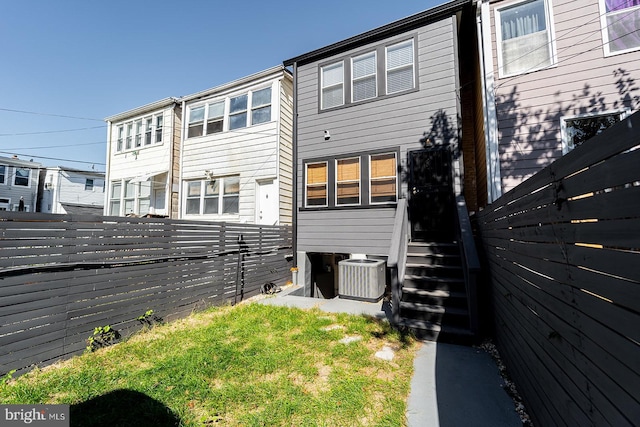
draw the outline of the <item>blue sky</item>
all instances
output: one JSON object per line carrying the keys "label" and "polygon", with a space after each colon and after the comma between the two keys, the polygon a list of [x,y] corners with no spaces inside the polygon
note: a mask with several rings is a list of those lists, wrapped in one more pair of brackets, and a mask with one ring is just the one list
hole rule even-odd
{"label": "blue sky", "polygon": [[208,0],[155,1],[21,0],[1,2],[0,10],[0,157],[8,157],[17,153],[21,159],[32,159],[46,166],[60,165],[104,171],[107,132],[104,118],[170,96],[183,96],[222,84],[279,64],[285,60],[447,2],[443,0],[326,0],[322,2],[220,1]]}

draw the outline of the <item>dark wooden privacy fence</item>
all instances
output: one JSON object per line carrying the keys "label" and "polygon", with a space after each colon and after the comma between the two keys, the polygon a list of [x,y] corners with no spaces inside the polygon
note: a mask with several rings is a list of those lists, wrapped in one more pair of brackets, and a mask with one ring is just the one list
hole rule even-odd
{"label": "dark wooden privacy fence", "polygon": [[640,415],[640,152],[640,114],[637,113],[609,130],[593,138],[501,197],[478,215],[478,225],[489,269],[497,344],[536,424],[540,426],[637,425]]}
{"label": "dark wooden privacy fence", "polygon": [[267,282],[284,283],[290,276],[292,242],[290,227],[284,227],[139,218],[90,217],[0,212],[0,376],[15,369],[21,371],[35,364],[45,364],[83,351],[95,327],[110,325],[124,337],[142,326],[137,319],[151,309],[155,317],[169,320],[187,315],[194,310],[213,305],[233,304],[260,292],[260,287]]}

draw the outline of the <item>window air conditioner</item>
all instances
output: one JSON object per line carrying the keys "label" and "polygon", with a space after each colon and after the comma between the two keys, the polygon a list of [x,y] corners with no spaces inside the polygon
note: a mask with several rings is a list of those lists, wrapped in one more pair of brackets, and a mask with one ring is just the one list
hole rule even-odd
{"label": "window air conditioner", "polygon": [[375,302],[379,300],[384,293],[386,285],[386,268],[385,261],[368,259],[349,259],[338,262],[339,296],[343,298]]}
{"label": "window air conditioner", "polygon": [[44,185],[44,189],[47,190],[51,190],[52,186],[52,183],[48,182],[47,181]]}

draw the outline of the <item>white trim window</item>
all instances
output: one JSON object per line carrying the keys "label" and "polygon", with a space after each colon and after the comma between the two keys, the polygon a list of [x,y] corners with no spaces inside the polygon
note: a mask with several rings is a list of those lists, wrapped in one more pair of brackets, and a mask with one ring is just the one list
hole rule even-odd
{"label": "white trim window", "polygon": [[120,124],[117,128],[117,138],[116,151],[119,152],[123,150],[123,144],[124,138],[123,140],[124,134],[124,126]]}
{"label": "white trim window", "polygon": [[142,146],[142,121],[143,120],[139,119],[135,121],[135,147],[138,148]]}
{"label": "white trim window", "polygon": [[247,116],[248,98],[248,94],[244,94],[239,96],[233,97],[230,100],[229,126],[229,130],[233,130],[242,128],[247,127]]}
{"label": "white trim window", "polygon": [[120,214],[121,207],[122,185],[121,181],[113,181],[111,184],[111,196],[109,204],[109,216],[119,216]]}
{"label": "white trim window", "polygon": [[377,56],[375,51],[351,58],[352,82],[352,102],[355,102],[369,99],[377,97]]}
{"label": "white trim window", "polygon": [[391,94],[405,91],[413,89],[415,83],[414,60],[414,48],[413,39],[411,39],[386,47],[386,93]]}
{"label": "white trim window", "polygon": [[224,129],[224,123],[225,101],[216,101],[218,102],[209,103],[207,107],[207,122],[206,135],[210,134],[222,132]]}
{"label": "white trim window", "polygon": [[0,184],[6,185],[7,183],[7,179],[6,179],[8,168],[8,166],[6,165],[0,164]]}
{"label": "white trim window", "polygon": [[185,201],[184,212],[185,216],[200,215],[237,215],[239,212],[239,199],[240,181],[239,176],[230,176],[220,178],[191,181],[185,181]]}
{"label": "white trim window", "polygon": [[251,115],[251,125],[255,125],[272,121],[271,120],[271,87],[270,87],[252,92],[251,107],[252,108]]}
{"label": "white trim window", "polygon": [[14,176],[13,185],[15,186],[30,187],[31,175],[31,168],[26,168],[14,167]]}
{"label": "white trim window", "polygon": [[324,207],[328,206],[328,162],[324,161],[322,162],[306,163],[305,168],[305,206],[318,207]]}
{"label": "white trim window", "polygon": [[151,117],[146,117],[145,120],[145,126],[144,145],[146,146],[151,145],[152,141],[153,123],[153,118]]}
{"label": "white trim window", "polygon": [[188,133],[187,132],[188,138],[203,136],[204,123],[205,111],[205,106],[200,106],[195,108],[191,108],[189,112]]}
{"label": "white trim window", "polygon": [[606,56],[635,51],[640,49],[640,0],[599,0],[601,14],[601,21],[604,52]]}
{"label": "white trim window", "polygon": [[132,149],[132,142],[133,124],[134,123],[130,122],[126,124],[126,137],[125,150],[129,150]]}
{"label": "white trim window", "polygon": [[336,159],[336,206],[353,205],[359,205],[361,194],[360,157],[354,157],[352,158]]}
{"label": "white trim window", "polygon": [[11,204],[10,206],[11,199],[7,198],[0,198],[0,211],[9,211],[11,208]]}
{"label": "white trim window", "polygon": [[589,139],[601,133],[608,128],[623,120],[630,113],[626,110],[624,111],[610,111],[574,116],[566,116],[561,118],[561,130],[563,154],[566,154]]}
{"label": "white trim window", "polygon": [[370,196],[370,204],[383,204],[397,201],[397,164],[396,153],[391,153],[375,154],[369,155],[369,160],[370,188],[369,192]]}
{"label": "white trim window", "polygon": [[85,183],[84,190],[87,191],[93,191],[94,187],[94,179],[86,178]]}
{"label": "white trim window", "polygon": [[321,67],[321,109],[327,109],[344,105],[344,61],[340,61],[335,63],[327,65]]}
{"label": "white trim window", "polygon": [[156,117],[155,133],[156,135],[155,142],[158,143],[162,143],[163,137],[163,115],[161,114],[157,116]]}
{"label": "white trim window", "polygon": [[495,9],[498,65],[500,77],[504,77],[543,69],[551,66],[556,63],[555,47],[551,7],[548,0],[526,0]]}
{"label": "white trim window", "polygon": [[111,183],[111,197],[109,201],[109,215],[116,216],[133,214],[141,216],[148,214],[150,211],[151,189],[151,182],[147,181],[141,182],[132,182],[132,180],[126,180],[124,181],[118,180]]}

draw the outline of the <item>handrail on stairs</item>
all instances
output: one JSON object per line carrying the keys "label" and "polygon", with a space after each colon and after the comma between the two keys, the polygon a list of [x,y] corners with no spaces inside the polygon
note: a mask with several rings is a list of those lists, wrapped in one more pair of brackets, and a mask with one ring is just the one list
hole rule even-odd
{"label": "handrail on stairs", "polygon": [[400,321],[399,309],[406,263],[406,257],[409,239],[408,224],[408,216],[407,203],[406,199],[399,199],[397,204],[390,248],[387,261],[387,265],[390,270],[391,289],[392,297],[392,317],[391,321],[393,325],[398,325]]}
{"label": "handrail on stairs", "polygon": [[478,254],[475,243],[465,199],[463,195],[458,195],[456,198],[456,209],[454,210],[456,217],[456,235],[461,254],[468,305],[470,329],[474,336],[478,337],[479,331],[478,296],[477,289],[477,278],[480,272],[480,263]]}

